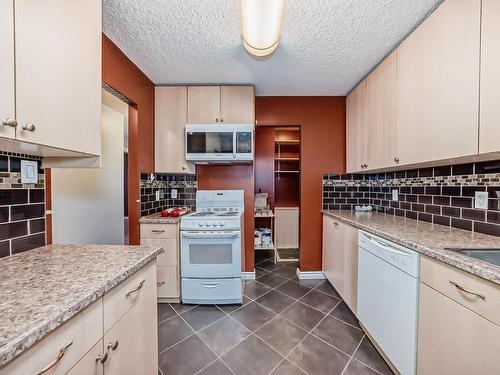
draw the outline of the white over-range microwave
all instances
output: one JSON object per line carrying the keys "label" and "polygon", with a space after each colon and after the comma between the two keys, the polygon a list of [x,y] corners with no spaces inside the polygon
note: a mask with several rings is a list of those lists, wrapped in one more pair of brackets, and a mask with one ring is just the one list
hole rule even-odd
{"label": "white over-range microwave", "polygon": [[254,128],[253,124],[226,124],[222,125],[216,124],[187,124],[185,130],[185,140],[186,160],[198,163],[221,163],[244,162],[253,162],[254,137]]}

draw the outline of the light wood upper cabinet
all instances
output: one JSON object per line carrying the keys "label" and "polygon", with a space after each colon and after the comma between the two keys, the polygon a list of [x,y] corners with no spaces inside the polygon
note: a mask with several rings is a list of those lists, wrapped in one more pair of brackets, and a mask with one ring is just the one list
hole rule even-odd
{"label": "light wood upper cabinet", "polygon": [[223,123],[234,124],[255,124],[255,95],[253,86],[221,86],[221,117]]}
{"label": "light wood upper cabinet", "polygon": [[482,153],[500,151],[500,108],[499,104],[500,92],[500,16],[500,1],[496,0],[482,0],[481,59],[481,78],[479,144],[479,152]]}
{"label": "light wood upper cabinet", "polygon": [[365,170],[364,165],[366,162],[366,147],[367,143],[366,130],[366,99],[367,89],[366,80],[364,80],[347,96],[346,103],[346,136],[347,158],[347,172],[351,173]]}
{"label": "light wood upper cabinet", "polygon": [[220,86],[189,86],[187,90],[188,92],[188,101],[187,122],[191,124],[206,124],[220,122]]}
{"label": "light wood upper cabinet", "polygon": [[357,308],[358,249],[358,230],[353,227],[335,220],[327,215],[323,215],[323,272],[328,280],[341,296],[352,311],[356,314]]}
{"label": "light wood upper cabinet", "polygon": [[14,87],[14,19],[13,0],[0,0],[0,59],[1,57],[0,69],[0,137],[15,138],[15,128],[2,123],[11,120],[15,120]]}
{"label": "light wood upper cabinet", "polygon": [[366,161],[368,168],[373,169],[381,168],[393,165],[397,165],[396,136],[397,131],[396,120],[397,88],[396,82],[397,66],[397,51],[393,51],[367,78],[366,83]]}
{"label": "light wood upper cabinet", "polygon": [[398,89],[397,119],[398,129],[398,155],[401,164],[417,163],[477,154],[478,150],[479,69],[480,28],[480,0],[447,0],[404,41],[398,49],[397,85]]}
{"label": "light wood upper cabinet", "polygon": [[255,123],[255,118],[254,99],[255,95],[253,86],[188,86],[188,99],[187,122],[191,124],[208,124],[212,123],[233,124],[242,124]]}
{"label": "light wood upper cabinet", "polygon": [[498,339],[500,335],[500,327],[426,285],[420,282],[417,375],[442,374],[464,375],[477,374],[492,375],[500,373],[500,362],[498,358]]}
{"label": "light wood upper cabinet", "polygon": [[15,0],[15,62],[16,76],[17,140],[95,155],[99,155],[101,151],[100,133],[101,117],[101,0],[77,1],[53,0],[33,1],[29,0]]}
{"label": "light wood upper cabinet", "polygon": [[188,88],[185,86],[175,86],[171,87],[155,87],[155,171],[161,173],[169,172],[178,173],[195,173],[195,167],[193,163],[186,162],[185,157],[185,125],[187,121],[187,94]]}

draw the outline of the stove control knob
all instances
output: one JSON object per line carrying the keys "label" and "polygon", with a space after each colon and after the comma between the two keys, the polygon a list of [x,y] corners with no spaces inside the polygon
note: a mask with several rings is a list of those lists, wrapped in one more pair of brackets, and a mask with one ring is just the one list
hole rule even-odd
{"label": "stove control knob", "polygon": [[204,225],[202,221],[200,221],[199,223],[198,221],[198,226],[201,227]]}
{"label": "stove control knob", "polygon": [[207,227],[211,226],[210,225],[210,223],[208,222],[204,225]]}
{"label": "stove control knob", "polygon": [[225,223],[226,222],[223,221],[219,222],[219,226],[222,227],[226,226],[225,225]]}
{"label": "stove control knob", "polygon": [[217,225],[217,222],[213,222],[212,225],[214,227],[218,226]]}

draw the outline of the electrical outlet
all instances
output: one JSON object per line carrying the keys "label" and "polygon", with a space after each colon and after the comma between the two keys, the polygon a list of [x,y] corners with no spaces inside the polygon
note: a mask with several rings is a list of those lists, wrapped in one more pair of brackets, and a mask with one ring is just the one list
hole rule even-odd
{"label": "electrical outlet", "polygon": [[477,209],[488,209],[488,192],[477,191],[475,194],[474,207]]}
{"label": "electrical outlet", "polygon": [[160,199],[160,191],[158,190],[156,190],[155,195],[156,201],[159,201]]}
{"label": "electrical outlet", "polygon": [[393,189],[392,192],[392,201],[398,201],[398,191],[397,189]]}
{"label": "electrical outlet", "polygon": [[178,195],[178,193],[177,189],[171,189],[171,199],[177,199]]}

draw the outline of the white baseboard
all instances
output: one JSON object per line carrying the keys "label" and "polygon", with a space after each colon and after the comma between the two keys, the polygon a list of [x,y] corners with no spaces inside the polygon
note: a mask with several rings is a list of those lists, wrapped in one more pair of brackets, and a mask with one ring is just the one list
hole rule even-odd
{"label": "white baseboard", "polygon": [[255,280],[255,270],[252,272],[242,272],[241,275],[242,280]]}
{"label": "white baseboard", "polygon": [[325,279],[325,276],[322,271],[308,271],[301,272],[297,267],[297,271],[296,273],[298,278],[302,280],[309,279]]}

